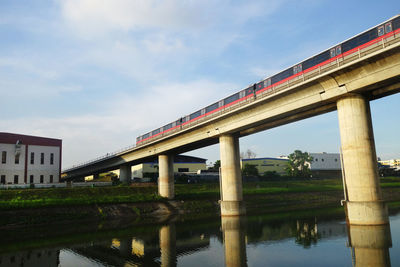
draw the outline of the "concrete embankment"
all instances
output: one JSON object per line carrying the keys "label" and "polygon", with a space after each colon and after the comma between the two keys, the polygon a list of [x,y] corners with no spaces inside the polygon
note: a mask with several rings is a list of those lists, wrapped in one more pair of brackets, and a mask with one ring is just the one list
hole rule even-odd
{"label": "concrete embankment", "polygon": [[[220,213],[218,185],[198,185],[194,187],[182,185],[179,189],[175,200],[161,199],[155,195],[155,188],[139,188],[122,187],[75,189],[68,190],[64,189],[20,191],[2,191],[0,197],[0,229],[30,225],[41,225],[56,223],[79,223],[99,221],[124,220],[150,222],[161,222],[169,220],[171,216],[194,217],[201,218],[214,217]],[[245,185],[244,192],[244,201],[248,215],[262,213],[286,212],[329,207],[340,208],[340,202],[343,198],[343,192],[337,182],[307,182],[283,183],[253,184]],[[383,187],[383,196],[386,201],[400,203],[400,188],[398,183]],[[307,187],[301,187],[300,183],[305,183]]]}

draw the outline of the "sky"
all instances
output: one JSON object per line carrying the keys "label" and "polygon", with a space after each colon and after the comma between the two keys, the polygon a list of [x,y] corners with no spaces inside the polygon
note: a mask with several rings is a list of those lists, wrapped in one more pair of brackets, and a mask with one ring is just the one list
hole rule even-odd
{"label": "sky", "polygon": [[[376,1],[276,0],[200,0],[35,0],[0,0],[0,131],[63,139],[63,169],[134,144],[136,137],[193,112],[334,45],[400,13],[399,0]],[[240,151],[253,150],[258,157],[273,157],[290,154],[297,149],[310,152],[339,152],[340,142],[337,111],[261,132],[240,139]],[[371,107],[377,154],[383,159],[400,158],[399,125],[400,93],[371,102]],[[215,145],[187,153],[187,154],[208,159],[208,163],[219,159],[219,146]]]}

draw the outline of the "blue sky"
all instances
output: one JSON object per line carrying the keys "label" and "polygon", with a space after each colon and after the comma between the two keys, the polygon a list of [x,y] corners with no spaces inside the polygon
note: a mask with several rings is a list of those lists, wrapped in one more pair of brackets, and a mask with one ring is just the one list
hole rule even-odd
{"label": "blue sky", "polygon": [[[115,0],[83,0],[23,1],[1,0],[0,5],[0,131],[53,137],[63,139],[63,168],[88,160],[133,144],[137,136],[188,114],[348,38],[395,15],[400,13],[399,1],[372,1],[272,0],[268,1],[190,0],[145,0],[141,1]],[[252,149],[260,158],[286,155],[297,149],[313,152],[338,152],[340,144],[337,113],[333,112],[259,133],[240,139],[241,150]],[[400,93],[372,102],[371,106],[377,153],[383,159],[400,158],[399,127],[398,121]],[[217,145],[187,153],[214,161],[219,158],[219,149]]]}

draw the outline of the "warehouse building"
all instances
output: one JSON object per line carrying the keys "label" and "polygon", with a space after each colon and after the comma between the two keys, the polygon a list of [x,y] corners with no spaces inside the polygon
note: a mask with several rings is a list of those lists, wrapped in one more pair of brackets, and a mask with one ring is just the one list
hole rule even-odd
{"label": "warehouse building", "polygon": [[342,174],[341,169],[341,162],[339,153],[328,153],[325,152],[321,153],[309,153],[313,160],[310,164],[310,168],[313,178],[341,178]]}
{"label": "warehouse building", "polygon": [[264,174],[266,172],[275,172],[280,175],[285,175],[286,173],[286,168],[288,165],[288,159],[286,158],[271,158],[267,157],[265,158],[257,158],[245,159],[241,159],[241,168],[242,168],[247,164],[256,166],[257,170],[260,175]]}
{"label": "warehouse building", "polygon": [[0,132],[0,151],[1,155],[0,168],[0,185],[44,184],[59,183],[61,167],[62,140],[57,139],[9,133]]}
{"label": "warehouse building", "polygon": [[[206,164],[206,159],[196,157],[180,155],[174,156],[174,173],[181,173],[194,174],[207,169]],[[158,174],[158,160],[148,162],[132,166],[132,178],[145,178],[147,174]]]}

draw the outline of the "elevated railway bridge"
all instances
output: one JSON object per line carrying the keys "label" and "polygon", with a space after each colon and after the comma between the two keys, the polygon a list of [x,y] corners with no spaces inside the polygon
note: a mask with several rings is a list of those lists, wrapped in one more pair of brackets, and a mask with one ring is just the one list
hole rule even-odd
{"label": "elevated railway bridge", "polygon": [[165,134],[160,134],[135,147],[131,147],[87,163],[64,170],[64,175],[69,179],[102,173],[120,168],[120,177],[122,181],[130,179],[132,166],[158,157],[159,165],[158,191],[160,195],[170,199],[174,198],[173,156],[213,144],[220,143],[221,177],[221,216],[240,215],[245,213],[242,195],[242,183],[239,158],[239,141],[241,137],[300,120],[337,110],[340,132],[346,193],[346,207],[350,222],[356,224],[379,224],[388,222],[380,189],[377,171],[376,156],[369,101],[400,92],[400,32],[398,30],[389,35],[337,57],[308,71],[273,86],[268,90],[226,106],[211,114],[181,126]]}

